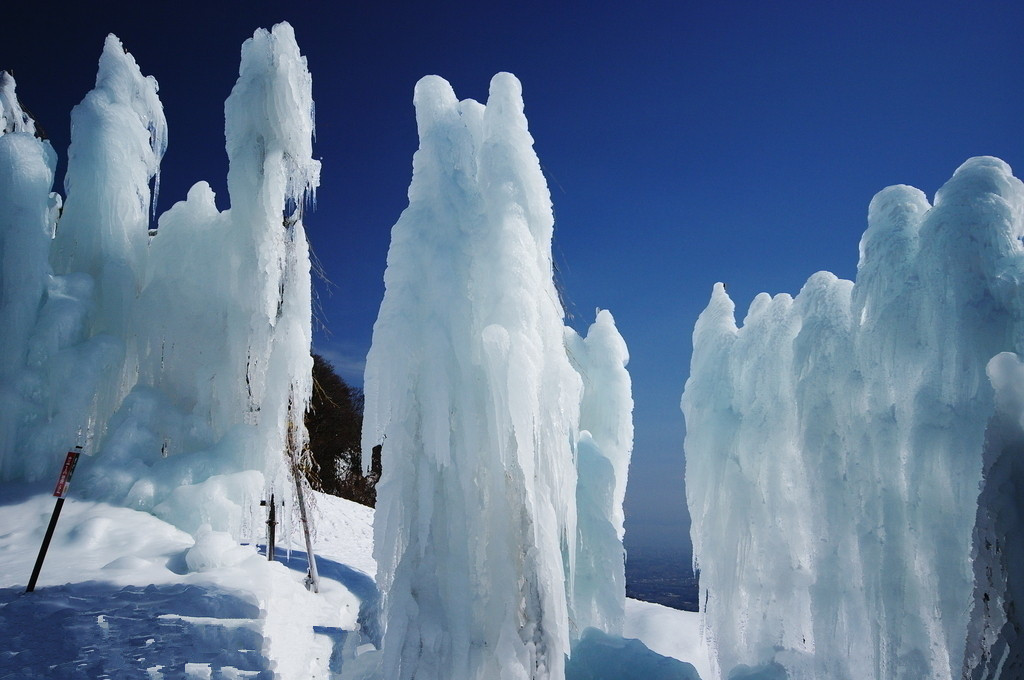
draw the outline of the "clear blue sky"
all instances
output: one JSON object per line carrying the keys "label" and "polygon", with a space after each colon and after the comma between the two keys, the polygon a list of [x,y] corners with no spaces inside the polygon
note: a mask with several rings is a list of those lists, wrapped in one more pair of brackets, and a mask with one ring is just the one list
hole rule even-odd
{"label": "clear blue sky", "polygon": [[315,150],[324,163],[317,212],[306,219],[310,240],[333,286],[320,285],[323,325],[314,345],[357,385],[382,291],[389,229],[405,206],[416,136],[411,92],[418,77],[436,73],[451,81],[460,97],[484,98],[494,72],[513,71],[523,82],[527,113],[553,196],[556,219],[555,254],[574,325],[583,330],[599,307],[611,309],[632,353],[636,441],[627,506],[627,543],[683,544],[685,528],[682,489],[683,421],[678,406],[689,363],[691,330],[716,281],[725,281],[742,311],[758,291],[796,293],[809,275],[823,268],[853,278],[869,200],[876,191],[895,182],[916,185],[930,196],[964,159],[977,154],[997,155],[1024,172],[1024,5],[1018,2],[767,3],[763,2],[545,3],[229,2],[89,3],[63,10],[5,9],[0,68],[14,69],[21,99],[36,114],[62,156],[66,153],[70,109],[90,89],[105,33],[113,32],[160,85],[171,136],[162,174],[161,211],[182,198],[195,180],[209,180],[226,206],[222,105],[237,75],[239,47],[255,28],[290,21],[313,74],[318,128]]}

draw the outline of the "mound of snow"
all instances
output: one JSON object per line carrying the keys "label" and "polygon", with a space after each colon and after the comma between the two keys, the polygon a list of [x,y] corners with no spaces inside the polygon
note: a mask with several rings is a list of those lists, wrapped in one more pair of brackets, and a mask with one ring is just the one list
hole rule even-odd
{"label": "mound of snow", "polygon": [[573,647],[572,656],[566,666],[566,680],[611,680],[630,677],[643,678],[647,680],[701,680],[691,664],[654,653],[639,640],[608,635],[594,628],[587,628]]}
{"label": "mound of snow", "polygon": [[639,639],[652,651],[664,656],[671,657],[692,664],[702,678],[708,679],[712,677],[710,657],[702,641],[700,618],[700,613],[678,610],[658,604],[631,599],[627,599],[625,609],[624,637]]}

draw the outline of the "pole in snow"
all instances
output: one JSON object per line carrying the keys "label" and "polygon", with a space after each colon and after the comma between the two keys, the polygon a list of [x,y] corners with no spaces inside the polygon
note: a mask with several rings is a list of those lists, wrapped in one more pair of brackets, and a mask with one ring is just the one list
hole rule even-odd
{"label": "pole in snow", "polygon": [[259,505],[268,507],[267,532],[268,537],[267,541],[267,555],[268,561],[273,561],[275,557],[276,531],[276,508],[274,494],[271,494],[269,502],[265,500],[261,501]]}
{"label": "pole in snow", "polygon": [[27,587],[26,593],[33,592],[47,551],[56,527],[57,522],[62,509],[71,479],[82,450],[82,446],[76,446],[74,450],[68,452],[53,494],[57,500]]}

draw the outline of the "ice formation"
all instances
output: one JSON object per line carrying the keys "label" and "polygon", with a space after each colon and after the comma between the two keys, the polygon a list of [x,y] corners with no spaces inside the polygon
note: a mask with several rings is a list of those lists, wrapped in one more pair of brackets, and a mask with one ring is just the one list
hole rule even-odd
{"label": "ice formation", "polygon": [[631,380],[625,368],[629,356],[626,345],[616,328],[610,311],[600,310],[585,339],[568,329],[565,336],[570,358],[583,380],[583,395],[580,408],[580,436],[577,448],[577,539],[575,572],[573,576],[572,609],[574,632],[577,636],[590,626],[611,635],[621,635],[624,615],[625,572],[623,500],[633,440]]}
{"label": "ice formation", "polygon": [[1024,555],[1019,537],[1024,516],[1024,496],[1019,492],[1024,486],[1024,365],[1014,353],[1003,352],[988,363],[987,372],[995,392],[995,412],[987,428],[983,463],[985,483],[980,496],[974,540],[974,565],[975,585],[963,677],[973,680],[1024,676],[1024,647],[1020,640],[1021,622],[1016,603],[1024,601],[1024,577],[1021,573]]}
{"label": "ice formation", "polygon": [[796,297],[758,295],[738,328],[732,302],[720,283],[695,327],[692,369],[681,403],[686,417],[687,491],[707,634],[723,676],[744,664],[770,673],[783,667],[793,679],[996,677],[982,673],[1022,667],[1012,596],[1020,587],[1018,548],[1011,546],[1020,516],[1014,481],[1020,481],[1022,374],[1012,354],[1024,351],[1024,246],[1024,186],[998,158],[974,158],[963,164],[929,204],[922,192],[902,185],[884,189],[871,202],[855,285],[825,272],[814,274]]}
{"label": "ice formation", "polygon": [[[66,448],[81,442],[90,454],[75,477],[76,493],[150,512],[197,537],[183,564],[196,573],[232,568],[246,555],[229,547],[240,537],[247,514],[269,489],[285,496],[303,448],[303,417],[310,390],[310,280],[302,213],[318,182],[319,164],[310,157],[313,125],[310,77],[290,27],[283,23],[243,44],[239,79],[225,106],[231,209],[218,211],[210,185],[197,182],[183,199],[158,217],[152,214],[168,132],[156,86],[112,35],[105,41],[95,88],[74,111],[64,207],[52,188],[56,156],[21,109],[9,76],[0,81],[0,321],[5,327],[0,368],[0,479],[18,481],[52,477]],[[449,84],[433,76],[418,83],[415,99],[422,146],[415,156],[409,206],[395,227],[386,278],[387,292],[375,330],[366,376],[366,450],[382,442],[386,469],[379,487],[376,553],[388,620],[380,662],[384,678],[562,678],[571,643],[589,627],[620,634],[624,616],[622,499],[632,443],[631,402],[626,349],[609,313],[601,311],[585,339],[565,327],[551,261],[551,200],[526,125],[519,82],[508,73],[495,76],[487,105],[457,100]]]}
{"label": "ice formation", "polygon": [[[167,144],[167,128],[155,78],[142,76],[139,66],[114,35],[107,36],[99,62],[95,86],[71,112],[72,136],[68,154],[68,167],[64,184],[66,199],[53,244],[54,273],[63,276],[73,273],[88,274],[93,281],[92,308],[86,331],[91,335],[106,334],[122,341],[126,352],[118,380],[118,389],[111,392],[104,407],[114,409],[133,384],[138,352],[133,343],[133,306],[145,275],[150,214],[156,198],[160,163]],[[110,417],[103,410],[97,416]]]}
{"label": "ice formation", "polygon": [[[600,536],[592,564],[621,558],[621,495],[631,442],[629,382],[624,370],[625,348],[608,314],[602,314],[586,342],[565,329],[550,256],[553,220],[549,193],[527,129],[519,81],[506,72],[493,77],[486,106],[471,100],[459,101],[448,83],[433,75],[416,84],[415,103],[420,138],[407,207],[393,230],[385,277],[386,289],[367,362],[363,450],[382,443],[383,474],[378,489],[375,549],[386,624],[380,670],[382,678],[562,678],[571,635],[578,529]],[[623,590],[612,569],[610,587],[619,587],[617,606],[587,592],[585,619],[621,627]],[[576,365],[598,389],[607,387],[608,421],[596,392],[583,404],[584,418],[594,418],[593,433],[580,434],[583,381],[568,358],[567,341],[577,348]],[[577,441],[587,453],[581,460],[581,483],[595,486],[578,492],[595,503],[585,525],[577,526]]]}
{"label": "ice formation", "polygon": [[21,111],[15,92],[15,81],[6,73],[0,71],[0,253],[3,257],[0,269],[0,316],[4,323],[4,331],[0,336],[0,375],[8,375],[24,365],[28,340],[46,284],[45,272],[56,209],[59,205],[57,197],[51,194],[56,156],[49,144],[36,138],[33,121]]}
{"label": "ice formation", "polygon": [[150,232],[150,220],[167,133],[156,81],[145,76],[114,35],[106,38],[95,87],[73,111],[64,212],[58,217],[59,198],[50,194],[55,156],[47,144],[33,138],[5,79],[0,95],[6,133],[0,139],[0,173],[15,173],[13,180],[0,179],[0,189],[16,195],[0,202],[4,344],[0,390],[4,403],[0,457],[0,479],[34,479],[53,476],[66,449],[79,442],[96,455],[81,465],[75,482],[78,492],[149,510],[190,531],[240,531],[244,505],[258,502],[269,485],[281,496],[289,487],[287,452],[302,452],[303,415],[310,390],[310,287],[308,249],[300,216],[318,182],[319,163],[311,158],[312,116],[311,80],[290,26],[281,23],[271,31],[259,30],[243,45],[239,78],[225,106],[231,209],[219,213],[209,186],[202,181],[158,220],[158,229]]}

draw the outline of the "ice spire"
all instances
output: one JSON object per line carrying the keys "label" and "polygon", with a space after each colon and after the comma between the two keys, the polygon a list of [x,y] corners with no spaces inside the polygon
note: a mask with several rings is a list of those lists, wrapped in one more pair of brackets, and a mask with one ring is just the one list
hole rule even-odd
{"label": "ice spire", "polygon": [[375,552],[387,626],[383,641],[383,677],[456,680],[475,678],[561,678],[569,645],[567,580],[572,571],[575,547],[575,445],[581,384],[565,353],[562,312],[554,286],[550,246],[553,223],[550,198],[526,125],[519,81],[504,72],[493,77],[487,105],[457,99],[448,82],[432,75],[416,85],[415,102],[420,139],[407,207],[393,230],[385,277],[386,289],[367,362],[363,451],[382,443],[383,476],[378,487]]}
{"label": "ice spire", "polygon": [[578,452],[577,511],[578,517],[576,567],[573,580],[573,612],[574,638],[589,626],[613,635],[621,635],[624,616],[625,596],[623,503],[633,440],[631,381],[625,367],[628,361],[628,351],[609,311],[599,310],[584,339],[568,328],[565,334],[570,358],[583,381]]}
{"label": "ice spire", "polygon": [[110,358],[110,371],[105,371],[87,420],[98,423],[100,432],[136,380],[138,355],[132,310],[143,283],[150,216],[155,200],[160,162],[167,145],[167,128],[155,78],[143,76],[137,63],[114,35],[107,35],[99,62],[95,86],[72,111],[72,128],[65,185],[66,199],[50,256],[56,275],[88,276],[92,282],[90,312],[86,318],[88,336],[107,338],[122,353],[119,359]]}
{"label": "ice spire", "polygon": [[158,84],[152,76],[143,76],[137,63],[115,35],[107,35],[100,59],[95,86],[72,111],[72,137],[65,180],[66,203],[54,245],[53,263],[57,274],[80,272],[89,274],[96,281],[97,311],[92,331],[125,337],[130,326],[129,309],[141,287],[151,210],[155,204],[160,162],[167,145],[167,126],[158,96]]}
{"label": "ice spire", "polygon": [[0,72],[0,330],[0,400],[4,405],[0,412],[0,479],[35,474],[36,461],[26,461],[17,449],[19,431],[31,410],[28,397],[36,388],[27,367],[31,338],[46,291],[50,271],[48,259],[53,230],[60,204],[59,196],[51,192],[56,164],[56,155],[48,142],[36,139],[34,122],[22,110],[15,93],[15,81],[7,72]]}
{"label": "ice spire", "polygon": [[272,31],[260,30],[243,45],[239,79],[225,105],[227,147],[230,164],[228,183],[231,200],[231,228],[239,242],[241,265],[233,274],[236,297],[247,301],[242,310],[249,336],[231,344],[233,365],[240,366],[245,352],[244,380],[250,409],[258,412],[261,425],[272,440],[266,442],[269,451],[284,451],[289,425],[304,430],[302,421],[311,393],[311,287],[309,252],[302,217],[319,183],[320,162],[312,158],[313,118],[312,80],[289,23],[280,23]]}
{"label": "ice spire", "polygon": [[16,83],[14,77],[6,71],[0,71],[0,135],[12,132],[23,132],[33,135],[37,132],[34,120],[23,108],[16,94]]}
{"label": "ice spire", "polygon": [[0,72],[0,259],[0,327],[0,376],[24,365],[28,349],[27,342],[35,321],[49,271],[48,256],[59,198],[51,193],[56,163],[56,155],[49,143],[34,138],[35,127],[30,118],[23,114],[15,93],[15,80],[5,72]]}

